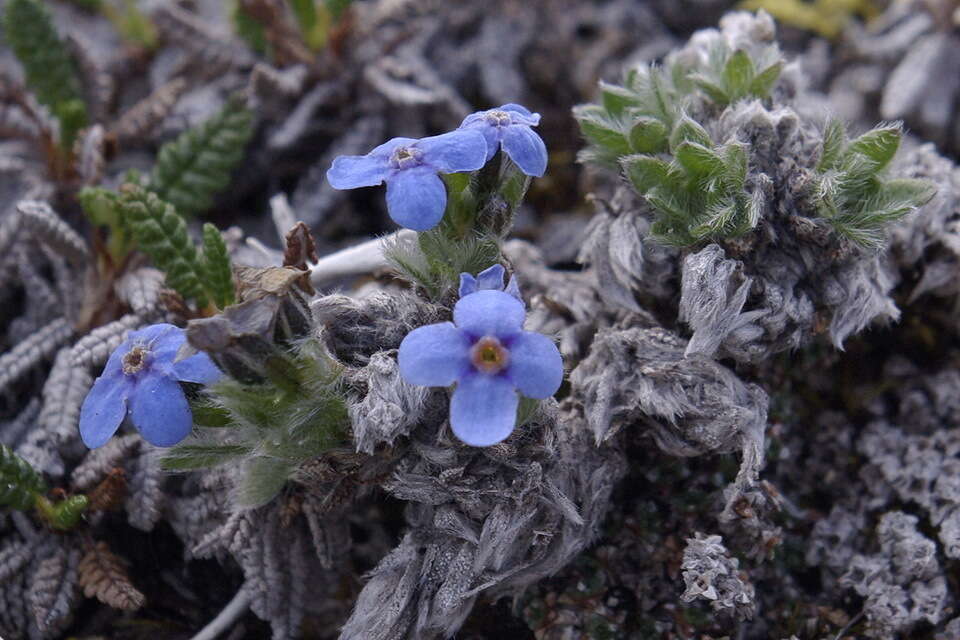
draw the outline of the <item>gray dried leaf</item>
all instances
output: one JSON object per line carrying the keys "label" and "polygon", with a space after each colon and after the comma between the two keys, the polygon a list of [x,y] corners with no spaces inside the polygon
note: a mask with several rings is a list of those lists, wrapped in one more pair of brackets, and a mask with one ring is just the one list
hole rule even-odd
{"label": "gray dried leaf", "polygon": [[0,390],[5,388],[20,377],[56,352],[72,336],[73,328],[68,321],[62,318],[57,318],[13,347],[10,351],[0,355]]}
{"label": "gray dried leaf", "polygon": [[99,367],[106,363],[109,356],[123,341],[128,331],[136,329],[147,323],[136,314],[128,314],[112,322],[94,329],[77,341],[72,348],[72,354],[73,362],[76,367],[91,369]]}
{"label": "gray dried leaf", "polygon": [[27,599],[37,627],[45,637],[56,637],[69,625],[77,598],[78,565],[80,561],[80,550],[75,548],[67,551],[58,544],[50,544],[45,547],[49,554],[39,561],[31,576]]}
{"label": "gray dried leaf", "polygon": [[160,520],[163,514],[162,510],[166,501],[164,490],[164,481],[166,477],[159,463],[160,455],[158,449],[141,447],[141,453],[128,465],[129,471],[127,475],[128,496],[125,505],[128,521],[132,527],[145,531],[151,531]]}
{"label": "gray dried leaf", "polygon": [[739,561],[731,555],[724,545],[721,536],[715,535],[708,536],[696,531],[694,538],[689,538],[684,552],[681,569],[686,589],[680,598],[687,603],[700,598],[707,600],[715,612],[732,614],[741,619],[751,619],[756,612],[755,591],[753,586],[747,579],[746,574],[739,569]]}
{"label": "gray dried leaf", "polygon": [[126,273],[115,284],[115,291],[118,297],[129,306],[134,313],[146,319],[157,316],[160,311],[160,293],[163,288],[165,276],[163,272],[151,267],[143,267]]}
{"label": "gray dried leaf", "polygon": [[123,467],[125,462],[142,446],[143,441],[138,434],[133,433],[111,438],[104,446],[89,451],[82,463],[71,472],[71,482],[74,488],[80,491],[85,491],[90,489],[98,483],[116,467]]}
{"label": "gray dried leaf", "polygon": [[17,211],[20,215],[20,223],[31,236],[53,249],[68,260],[76,269],[81,270],[87,266],[89,258],[89,253],[86,243],[81,236],[68,225],[47,203],[38,201],[25,200],[17,203]]}
{"label": "gray dried leaf", "polygon": [[150,137],[158,128],[170,113],[178,100],[188,87],[187,81],[181,77],[175,77],[156,88],[147,96],[125,111],[111,128],[111,132],[115,135],[121,144]]}

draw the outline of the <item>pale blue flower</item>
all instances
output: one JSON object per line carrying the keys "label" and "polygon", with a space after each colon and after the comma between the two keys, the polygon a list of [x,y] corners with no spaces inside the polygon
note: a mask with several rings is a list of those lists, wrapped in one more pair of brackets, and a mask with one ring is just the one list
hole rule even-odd
{"label": "pale blue flower", "polygon": [[461,273],[460,279],[459,294],[461,298],[472,293],[482,290],[500,290],[510,294],[522,302],[522,298],[516,277],[512,276],[505,287],[504,282],[505,270],[502,265],[496,264],[479,273],[476,278],[468,273]]}
{"label": "pale blue flower", "polygon": [[492,157],[500,146],[506,154],[526,175],[538,177],[543,176],[546,170],[548,159],[546,147],[542,139],[530,128],[539,125],[540,115],[531,112],[521,105],[510,103],[497,108],[468,115],[460,126],[460,130],[475,130],[482,133],[487,142],[487,161]]}
{"label": "pale blue flower", "polygon": [[563,378],[563,366],[560,354],[552,340],[539,333],[524,331],[525,308],[522,302],[508,293],[494,289],[480,289],[461,298],[454,307],[454,321],[424,326],[413,330],[404,338],[399,349],[398,360],[401,375],[408,383],[423,386],[447,386],[457,383],[450,403],[450,421],[454,434],[465,443],[474,446],[489,446],[505,440],[514,430],[519,399],[518,392],[527,397],[540,399],[550,397],[558,390]]}
{"label": "pale blue flower", "polygon": [[363,156],[338,156],[327,173],[327,179],[335,189],[350,189],[387,183],[387,208],[390,216],[398,225],[418,231],[430,230],[441,221],[446,207],[447,195],[444,181],[437,175],[478,170],[485,164],[487,152],[485,138],[477,131],[457,130],[442,135],[418,139],[397,137],[390,140]]}
{"label": "pale blue flower", "polygon": [[82,440],[91,449],[106,443],[127,416],[145,439],[156,446],[169,447],[183,440],[191,431],[193,422],[190,407],[178,381],[209,384],[219,379],[222,374],[206,354],[201,352],[176,362],[176,355],[186,338],[183,330],[171,324],[157,324],[130,333],[125,341],[115,349],[84,401],[81,410],[79,427]]}

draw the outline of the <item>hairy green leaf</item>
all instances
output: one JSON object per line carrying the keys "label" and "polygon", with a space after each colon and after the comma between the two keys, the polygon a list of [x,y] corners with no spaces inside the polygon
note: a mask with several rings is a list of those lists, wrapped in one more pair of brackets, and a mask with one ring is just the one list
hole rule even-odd
{"label": "hairy green leaf", "polygon": [[160,461],[162,468],[169,471],[183,471],[210,468],[234,461],[238,458],[246,456],[252,452],[249,446],[238,444],[194,444],[182,443],[169,449],[167,454]]}
{"label": "hairy green leaf", "polygon": [[882,170],[890,163],[898,150],[902,134],[900,124],[886,127],[878,127],[865,133],[851,142],[847,149],[847,154],[858,154],[870,159],[876,166],[876,171]]}
{"label": "hairy green leaf", "polygon": [[629,143],[634,153],[657,153],[665,150],[667,145],[667,129],[661,121],[648,117],[641,117],[636,119],[629,132]]}
{"label": "hairy green leaf", "polygon": [[742,50],[737,50],[728,59],[723,69],[722,76],[728,92],[731,102],[748,95],[755,73],[754,65],[748,54]]}
{"label": "hairy green leaf", "polygon": [[840,158],[846,146],[846,128],[843,122],[837,119],[831,119],[826,126],[820,158],[816,166],[816,170],[821,173],[836,168]]}
{"label": "hairy green leaf", "polygon": [[626,155],[630,153],[630,146],[624,134],[622,125],[609,116],[599,107],[592,105],[574,108],[574,115],[584,136],[591,142],[612,152],[619,155]]}
{"label": "hairy green leaf", "polygon": [[189,129],[160,149],[155,167],[150,179],[149,188],[162,199],[172,204],[183,215],[191,216],[207,210],[213,202],[214,196],[225,188],[229,183],[231,172],[241,159],[246,145],[253,133],[253,114],[245,105],[242,99],[234,97],[227,102],[221,111],[197,127]]}
{"label": "hairy green leaf", "polygon": [[783,66],[783,62],[779,61],[770,65],[755,75],[751,82],[749,89],[749,93],[760,98],[768,98],[781,74]]}
{"label": "hairy green leaf", "polygon": [[712,142],[708,133],[700,124],[688,116],[684,115],[677,123],[670,135],[669,142],[670,149],[674,151],[684,142],[691,142],[699,144],[706,147],[712,147]]}

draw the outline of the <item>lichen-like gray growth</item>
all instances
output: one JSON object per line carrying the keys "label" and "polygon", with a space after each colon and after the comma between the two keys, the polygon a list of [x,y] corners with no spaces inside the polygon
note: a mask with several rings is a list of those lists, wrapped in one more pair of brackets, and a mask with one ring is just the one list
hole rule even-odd
{"label": "lichen-like gray growth", "polygon": [[719,535],[705,536],[697,531],[694,537],[687,540],[681,568],[686,589],[680,598],[687,603],[699,599],[705,599],[716,612],[736,615],[742,618],[752,618],[755,612],[754,589],[753,585],[744,581],[744,576],[739,569],[739,561],[735,558],[731,558]]}

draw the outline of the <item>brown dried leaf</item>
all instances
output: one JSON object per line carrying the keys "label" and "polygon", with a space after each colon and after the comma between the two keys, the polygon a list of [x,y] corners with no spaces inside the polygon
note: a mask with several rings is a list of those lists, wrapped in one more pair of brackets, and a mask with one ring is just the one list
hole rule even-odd
{"label": "brown dried leaf", "polygon": [[135,611],[145,604],[145,596],[132,585],[122,559],[111,552],[105,542],[100,541],[89,547],[79,565],[79,582],[86,597],[95,597],[103,603],[120,610]]}
{"label": "brown dried leaf", "polygon": [[124,112],[111,130],[120,143],[146,137],[158,126],[162,123],[178,100],[188,87],[186,80],[181,77],[175,77],[156,89],[149,95]]}
{"label": "brown dried leaf", "polygon": [[286,247],[283,258],[283,266],[303,270],[308,270],[311,263],[316,263],[318,259],[315,241],[309,228],[304,222],[300,221],[285,235]]}
{"label": "brown dried leaf", "polygon": [[125,499],[127,492],[126,474],[123,468],[115,466],[107,475],[88,495],[90,511],[104,511],[116,509]]}

